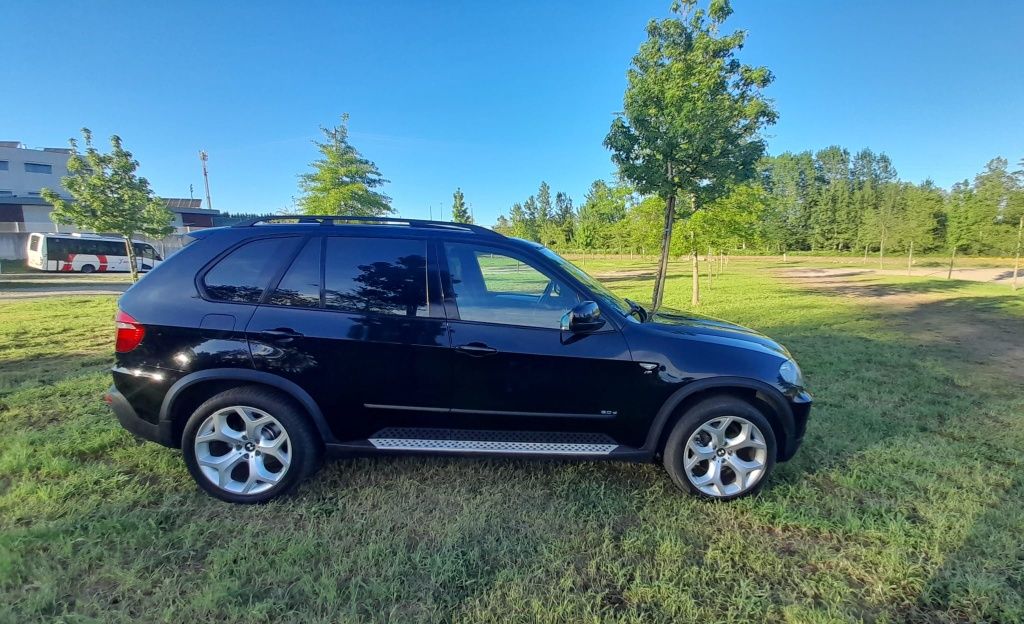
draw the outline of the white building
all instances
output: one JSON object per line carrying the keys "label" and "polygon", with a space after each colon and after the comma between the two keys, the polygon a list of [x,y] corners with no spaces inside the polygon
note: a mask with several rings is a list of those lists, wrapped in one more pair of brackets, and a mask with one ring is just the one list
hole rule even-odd
{"label": "white building", "polygon": [[[80,230],[64,225],[58,226],[50,220],[51,205],[42,200],[41,191],[45,188],[52,189],[62,196],[71,198],[61,184],[61,177],[68,175],[67,166],[71,150],[64,148],[28,149],[16,141],[0,141],[0,259],[24,259],[28,232],[75,232]],[[169,209],[174,215],[175,234],[162,241],[153,241],[166,248],[180,247],[182,235],[194,229],[214,226],[213,218],[220,212],[201,208],[201,199],[165,198]]]}

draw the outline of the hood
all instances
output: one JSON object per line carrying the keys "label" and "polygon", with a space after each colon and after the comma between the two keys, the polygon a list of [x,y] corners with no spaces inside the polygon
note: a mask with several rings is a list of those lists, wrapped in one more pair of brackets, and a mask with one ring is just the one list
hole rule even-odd
{"label": "hood", "polygon": [[685,312],[662,307],[657,310],[644,325],[653,329],[692,338],[758,350],[764,349],[785,357],[790,357],[788,350],[772,339],[756,331],[737,324],[689,312]]}

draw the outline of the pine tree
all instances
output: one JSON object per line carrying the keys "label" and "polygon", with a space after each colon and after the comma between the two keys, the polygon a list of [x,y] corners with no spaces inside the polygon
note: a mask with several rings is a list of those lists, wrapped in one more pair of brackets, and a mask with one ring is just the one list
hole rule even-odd
{"label": "pine tree", "polygon": [[340,125],[333,128],[320,127],[325,137],[325,142],[313,141],[323,158],[311,163],[312,172],[300,175],[300,189],[304,195],[297,201],[304,214],[319,215],[342,214],[364,216],[381,216],[393,213],[388,196],[375,190],[387,183],[373,162],[365,158],[348,141],[348,115],[344,114]]}
{"label": "pine tree", "polygon": [[464,196],[460,188],[453,193],[452,216],[452,221],[456,223],[462,223],[471,224],[474,222],[472,217],[465,202]]}

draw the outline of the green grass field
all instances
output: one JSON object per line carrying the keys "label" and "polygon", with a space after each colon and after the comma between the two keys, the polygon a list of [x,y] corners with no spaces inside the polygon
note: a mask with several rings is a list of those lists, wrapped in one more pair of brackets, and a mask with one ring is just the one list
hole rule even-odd
{"label": "green grass field", "polygon": [[[376,458],[333,462],[292,497],[258,508],[226,505],[198,493],[176,452],[136,440],[120,428],[101,401],[111,357],[114,297],[0,301],[0,622],[271,621],[336,622],[847,622],[1021,622],[1024,614],[1024,371],[1011,366],[1024,341],[1024,294],[987,284],[917,278],[850,275],[829,286],[780,277],[777,261],[734,261],[706,293],[701,311],[761,329],[791,347],[817,398],[804,447],[793,461],[780,466],[761,496],[728,504],[704,503],[679,493],[657,465],[447,458]],[[649,298],[651,261],[586,260],[590,273],[632,272],[605,278],[610,287],[640,301]],[[688,308],[690,279],[683,264],[672,264],[666,306]]]}

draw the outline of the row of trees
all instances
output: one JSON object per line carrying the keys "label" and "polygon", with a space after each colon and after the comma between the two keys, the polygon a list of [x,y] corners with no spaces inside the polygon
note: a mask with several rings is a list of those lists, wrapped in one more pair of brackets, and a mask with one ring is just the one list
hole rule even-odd
{"label": "row of trees", "polygon": [[[702,251],[708,247],[725,252],[772,253],[803,251],[826,253],[888,253],[949,251],[968,254],[1005,255],[1014,252],[1020,219],[1024,212],[1024,159],[1017,171],[1010,171],[1007,159],[995,157],[972,181],[965,180],[944,191],[929,180],[919,184],[899,180],[889,157],[864,148],[851,157],[849,150],[834,146],[816,152],[788,153],[762,159],[753,180],[736,186],[701,209],[675,222],[672,252],[678,255],[695,246]],[[658,247],[665,202],[655,195],[645,196],[625,182],[594,181],[578,211],[572,209],[572,199],[561,192],[555,205],[566,208],[549,215],[549,186],[543,182],[537,195],[513,206],[508,215],[499,216],[495,229],[506,234],[534,240],[561,249],[653,253]]]}

